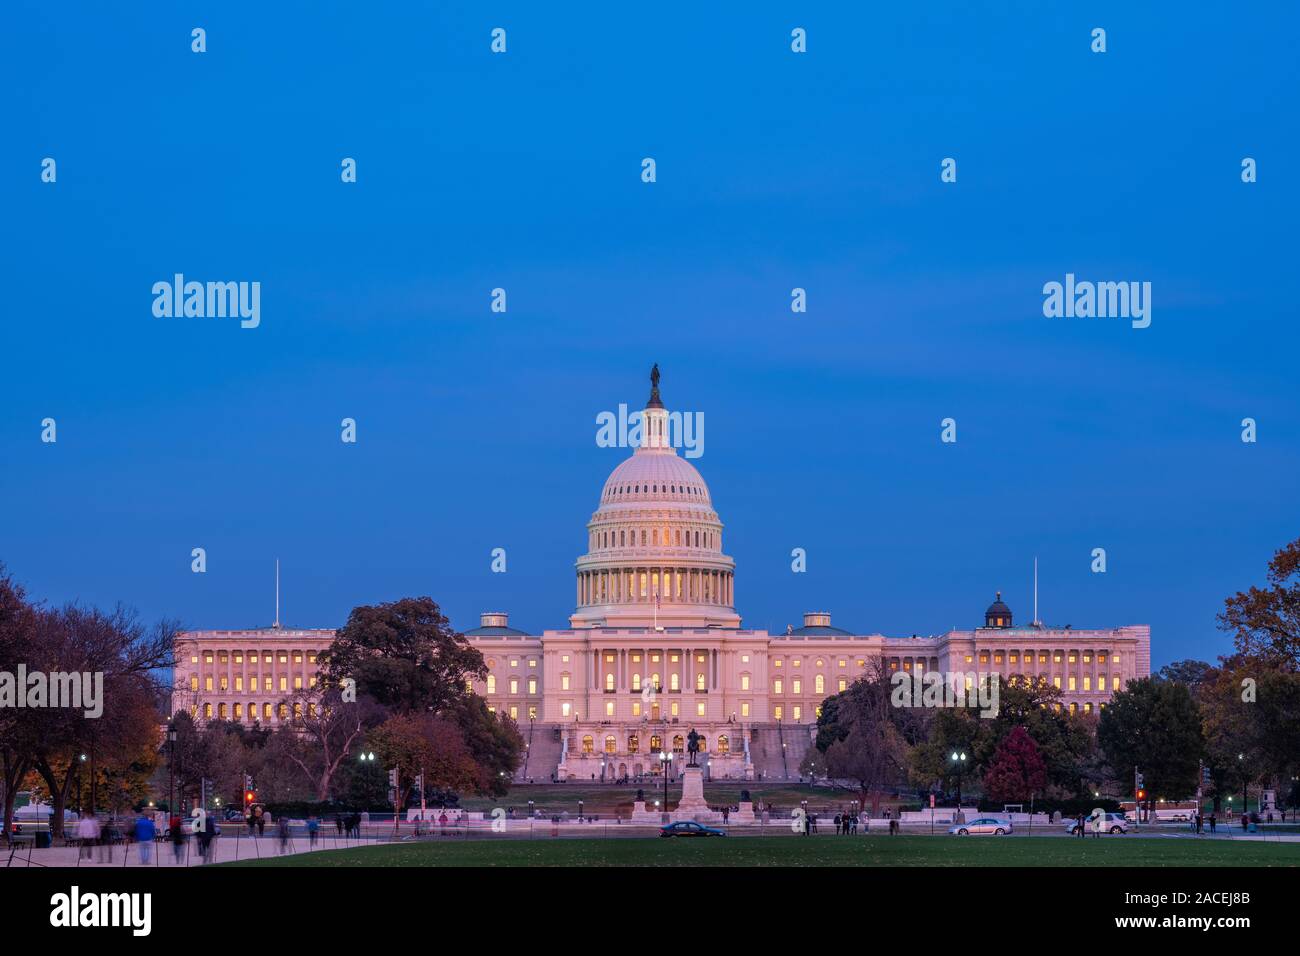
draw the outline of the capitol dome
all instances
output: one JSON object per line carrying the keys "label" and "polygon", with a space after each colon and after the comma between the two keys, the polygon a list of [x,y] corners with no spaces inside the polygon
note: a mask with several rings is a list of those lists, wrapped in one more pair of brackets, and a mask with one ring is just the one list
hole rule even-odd
{"label": "capitol dome", "polygon": [[602,490],[598,508],[588,524],[588,552],[577,560],[577,609],[570,619],[574,627],[673,627],[740,626],[734,610],[734,561],[722,552],[722,524],[713,506],[708,486],[694,466],[678,454],[671,442],[669,412],[663,407],[658,388],[658,366],[652,372],[652,392],[642,416],[640,443],[633,454],[613,469]]}

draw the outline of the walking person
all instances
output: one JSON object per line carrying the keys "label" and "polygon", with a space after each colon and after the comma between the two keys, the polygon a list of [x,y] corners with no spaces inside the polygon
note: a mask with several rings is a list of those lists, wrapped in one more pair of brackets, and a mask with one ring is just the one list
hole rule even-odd
{"label": "walking person", "polygon": [[266,815],[263,807],[258,806],[255,811],[256,824],[259,837],[263,836],[266,824]]}
{"label": "walking person", "polygon": [[203,854],[205,863],[213,862],[215,854],[215,842],[217,835],[217,828],[215,816],[209,813],[205,815],[203,831]]}
{"label": "walking person", "polygon": [[1217,819],[1216,815],[1212,813],[1209,819],[1210,825],[1210,833],[1213,835],[1216,831]]}
{"label": "walking person", "polygon": [[139,846],[139,857],[141,865],[147,865],[151,859],[151,852],[156,831],[153,820],[142,812],[137,817],[134,828],[135,838]]}
{"label": "walking person", "polygon": [[91,860],[92,849],[100,838],[100,827],[97,818],[92,814],[87,814],[78,821],[77,832],[79,843],[79,859]]}
{"label": "walking person", "polygon": [[313,816],[307,820],[307,829],[309,840],[309,847],[314,850],[316,848],[318,832],[320,825],[320,821],[317,817]]}
{"label": "walking person", "polygon": [[173,812],[169,819],[169,834],[173,847],[175,865],[181,865],[186,838],[182,820],[179,814]]}
{"label": "walking person", "polygon": [[277,826],[279,842],[279,853],[283,856],[288,850],[290,835],[288,818],[282,815],[277,822]]}

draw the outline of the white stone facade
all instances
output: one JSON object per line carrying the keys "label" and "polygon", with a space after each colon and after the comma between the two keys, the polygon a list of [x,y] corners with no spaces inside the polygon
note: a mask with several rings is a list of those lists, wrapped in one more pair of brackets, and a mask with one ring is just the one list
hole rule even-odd
{"label": "white stone facade", "polygon": [[[667,418],[656,388],[645,411],[643,444],[610,474],[588,527],[588,551],[576,561],[576,606],[568,627],[533,635],[511,628],[504,612],[484,613],[480,626],[465,633],[485,656],[490,676],[474,686],[493,710],[514,718],[530,743],[528,761],[518,776],[534,779],[647,779],[660,773],[662,749],[679,754],[692,727],[704,736],[703,770],[712,780],[796,775],[823,700],[847,688],[877,660],[888,670],[996,673],[1006,678],[1029,675],[1060,687],[1065,708],[1094,713],[1127,681],[1150,673],[1150,635],[1148,625],[1082,630],[1032,624],[1013,627],[1011,610],[999,599],[985,612],[985,626],[927,637],[893,638],[837,628],[825,612],[805,613],[803,626],[782,635],[743,628],[735,607],[735,564],[723,548],[723,526],[702,476],[667,443]],[[315,681],[315,655],[329,646],[333,631],[274,629],[188,632],[179,638],[176,702],[203,718],[225,717],[274,725],[291,716],[279,699]]]}

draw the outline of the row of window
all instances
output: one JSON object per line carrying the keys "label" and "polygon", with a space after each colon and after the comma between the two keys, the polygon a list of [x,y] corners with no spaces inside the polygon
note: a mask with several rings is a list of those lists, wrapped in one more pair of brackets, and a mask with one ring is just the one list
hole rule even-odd
{"label": "row of window", "polygon": [[[1077,663],[1081,657],[1083,663],[1093,663],[1094,652],[1090,650],[1081,652],[1067,652],[1058,650],[1054,652],[1037,651],[1037,663],[1046,664],[1050,655],[1053,663],[1062,663],[1064,658],[1068,658],[1068,663]],[[1014,652],[997,652],[992,652],[992,663],[1002,664],[1006,653],[1007,663],[1034,663],[1035,651]],[[1103,664],[1108,663],[1108,656],[1111,663],[1119,664],[1121,655],[1118,651],[1096,652],[1096,663]],[[979,651],[979,663],[987,665],[990,661],[990,651]],[[973,655],[967,654],[964,659],[966,663],[973,663]]]}
{"label": "row of window", "polygon": [[[269,675],[260,678],[262,684],[260,691],[265,692],[276,690],[286,693],[289,689],[289,678],[285,675],[278,676],[278,686],[272,686],[277,682]],[[203,678],[203,690],[209,692],[216,690],[227,693],[230,689],[228,676],[223,675],[215,679],[210,675]],[[253,675],[249,677],[247,693],[254,694],[259,692],[259,677]],[[235,675],[233,680],[235,693],[245,692],[244,675]],[[199,675],[191,674],[189,680],[189,690],[195,691],[199,690]],[[294,690],[301,690],[305,687],[302,675],[295,675],[292,680]],[[315,688],[317,679],[314,674],[307,678],[307,688]]]}
{"label": "row of window", "polygon": [[[624,753],[631,755],[640,752],[640,734],[628,734]],[[603,739],[603,752],[609,754],[619,753],[616,735],[608,734]],[[663,737],[656,733],[649,736],[649,753],[656,754],[663,750]],[[584,735],[581,742],[581,750],[583,754],[594,754],[595,742],[593,735]],[[722,754],[730,753],[730,740],[728,735],[724,734],[717,738],[716,752]],[[679,734],[672,737],[672,751],[679,754],[685,752],[685,737]],[[698,744],[701,752],[708,752],[707,735],[699,734]]]}
{"label": "row of window", "polygon": [[[720,547],[720,537],[709,531],[705,531],[686,529],[685,544],[683,546],[683,530],[679,528],[675,529],[665,528],[661,529],[641,529],[639,534],[641,547],[663,546],[692,547],[713,550],[716,542]],[[589,550],[596,550],[629,546],[629,530],[624,529],[616,531],[608,530],[592,532],[589,538]],[[630,532],[631,537],[630,546],[637,546],[637,530],[633,528]]]}
{"label": "row of window", "polygon": [[[225,651],[216,652],[208,650],[202,652],[204,663],[213,664],[214,658],[222,664],[231,663],[244,664],[245,654],[242,650],[229,652]],[[277,652],[247,652],[248,662],[255,664],[261,662],[268,664],[275,663],[274,657],[281,664],[289,663],[290,652],[281,650]],[[307,662],[316,664],[320,662],[320,652],[314,650],[306,651]],[[293,651],[292,655],[293,663],[300,664],[304,661],[304,651]],[[199,664],[199,653],[194,651],[191,655],[191,664]]]}
{"label": "row of window", "polygon": [[672,483],[661,485],[657,483],[643,484],[634,484],[617,485],[609,489],[606,495],[606,500],[611,500],[631,494],[639,494],[643,493],[658,494],[662,488],[662,493],[673,494],[681,494],[701,498],[705,497],[704,489],[699,486]]}
{"label": "row of window", "polygon": [[[213,703],[205,702],[202,706],[202,715],[204,719],[215,719],[253,720],[259,718],[259,706],[261,719],[268,721],[275,719],[283,721],[290,719],[302,719],[304,708],[302,702],[294,702],[291,706],[283,702],[277,704],[267,703],[248,703],[246,711],[244,703],[236,702],[232,705],[224,702],[216,704],[215,709]],[[315,703],[308,703],[306,711],[309,715],[316,716],[317,710]],[[191,716],[197,718],[200,712],[199,704],[192,704],[190,710]]]}

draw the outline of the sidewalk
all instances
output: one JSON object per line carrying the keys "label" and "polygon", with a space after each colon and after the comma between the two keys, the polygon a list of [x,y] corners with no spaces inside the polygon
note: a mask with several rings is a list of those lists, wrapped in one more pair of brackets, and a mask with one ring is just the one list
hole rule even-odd
{"label": "sidewalk", "polygon": [[[122,844],[108,848],[93,848],[89,859],[80,858],[80,847],[71,846],[34,849],[29,845],[13,850],[0,845],[0,868],[37,867],[75,868],[142,867],[187,867],[204,865],[196,841],[192,837],[183,845],[181,857],[177,861],[171,841],[152,844],[149,864],[141,863],[138,843]],[[274,836],[250,837],[241,828],[238,833],[221,835],[213,843],[212,862],[228,862],[243,859],[280,856],[279,838]],[[318,837],[315,852],[361,846],[381,845],[392,841],[386,838],[351,839],[331,834]],[[289,841],[286,856],[311,852],[306,835],[296,835]],[[111,861],[101,861],[101,854],[107,855]]]}

